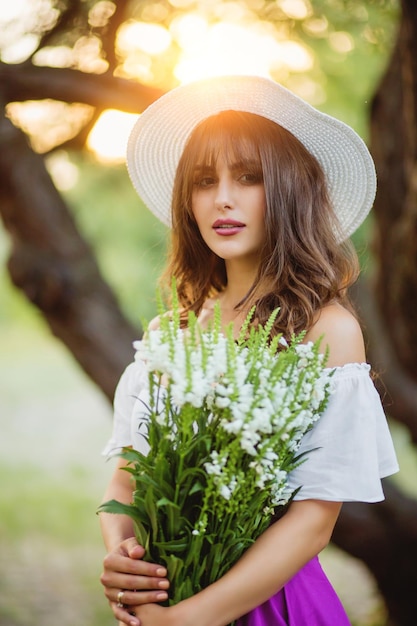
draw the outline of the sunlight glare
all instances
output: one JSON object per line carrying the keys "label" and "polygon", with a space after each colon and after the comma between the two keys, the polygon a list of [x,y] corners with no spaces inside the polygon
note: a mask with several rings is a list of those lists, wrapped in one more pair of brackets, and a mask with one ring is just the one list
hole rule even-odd
{"label": "sunlight glare", "polygon": [[200,78],[231,74],[252,74],[271,77],[271,72],[287,71],[300,72],[310,69],[313,64],[313,58],[310,52],[301,44],[294,41],[280,41],[271,33],[270,24],[263,25],[261,21],[251,26],[244,27],[225,21],[209,26],[202,16],[195,14],[178,18],[173,25],[172,32],[174,38],[181,47],[182,52],[174,72],[181,83],[186,83]]}
{"label": "sunlight glare", "polygon": [[279,5],[283,12],[290,18],[299,19],[301,20],[306,18],[312,12],[308,2],[306,2],[303,0],[280,0]]}
{"label": "sunlight glare", "polygon": [[1,53],[3,62],[12,64],[15,63],[19,63],[25,61],[35,50],[39,42],[39,36],[35,34],[29,33],[18,37],[20,38],[14,40],[11,44],[6,47],[4,47]]}
{"label": "sunlight glare", "polygon": [[77,183],[79,179],[79,169],[69,158],[67,152],[60,150],[47,156],[45,160],[47,169],[57,188],[62,191],[67,191],[73,188]]}
{"label": "sunlight glare", "polygon": [[150,55],[158,55],[164,52],[169,46],[171,42],[171,36],[168,30],[159,24],[134,21],[131,20],[126,22],[120,27],[117,38],[117,47],[124,53],[128,53],[138,49],[143,51]]}
{"label": "sunlight glare", "polygon": [[329,25],[327,20],[324,15],[320,17],[315,17],[310,19],[303,22],[303,29],[309,36],[318,37],[322,37],[326,35]]}
{"label": "sunlight glare", "polygon": [[[175,76],[183,83],[206,77],[231,74],[253,74],[269,76],[271,67],[281,60],[280,45],[269,33],[262,34],[256,29],[241,26],[226,22],[220,22],[208,28],[205,32],[201,29],[199,38],[191,37],[187,40],[193,44],[189,48],[185,46],[175,69]],[[185,42],[184,37],[181,42]]]}
{"label": "sunlight glare", "polygon": [[303,46],[297,42],[289,40],[281,43],[281,48],[282,60],[292,72],[304,72],[311,69],[313,65],[313,55]]}
{"label": "sunlight glare", "polygon": [[89,135],[87,142],[87,146],[96,156],[99,160],[104,161],[121,162],[125,160],[127,141],[131,130],[135,122],[138,118],[137,114],[126,113],[112,109],[108,109],[101,114]]}
{"label": "sunlight glare", "polygon": [[193,4],[194,0],[169,0],[169,3],[174,7],[183,9],[192,4]]}
{"label": "sunlight glare", "polygon": [[207,38],[208,28],[208,23],[204,17],[196,13],[188,13],[190,14],[174,19],[170,26],[170,32],[185,54],[192,54],[197,51],[201,50],[202,44]]}
{"label": "sunlight glare", "polygon": [[8,117],[30,137],[32,147],[40,153],[44,153],[69,140],[78,134],[83,127],[91,118],[92,110],[90,106],[79,103],[71,104],[54,100],[46,99],[47,100],[16,102],[8,104],[6,109]]}
{"label": "sunlight glare", "polygon": [[13,2],[8,1],[1,3],[0,22],[7,22],[19,18],[27,12],[30,8],[31,0],[13,0]]}
{"label": "sunlight glare", "polygon": [[94,28],[102,28],[108,25],[109,19],[113,16],[115,12],[117,7],[114,3],[107,0],[101,0],[91,7],[90,11],[89,9],[88,20],[89,24]]}
{"label": "sunlight glare", "polygon": [[343,31],[331,32],[328,39],[330,47],[337,52],[341,54],[351,52],[354,48],[354,42],[353,37],[348,33]]}
{"label": "sunlight glare", "polygon": [[74,56],[73,49],[68,46],[61,45],[59,46],[46,46],[39,50],[34,56],[34,63],[41,66],[62,67],[70,67],[74,65]]}

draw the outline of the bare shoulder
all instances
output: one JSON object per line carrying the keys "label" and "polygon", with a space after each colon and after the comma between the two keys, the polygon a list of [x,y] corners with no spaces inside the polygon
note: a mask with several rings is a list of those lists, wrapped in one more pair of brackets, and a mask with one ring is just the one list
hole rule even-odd
{"label": "bare shoulder", "polygon": [[[159,330],[161,325],[161,318],[166,318],[171,319],[173,315],[173,313],[170,309],[169,311],[164,312],[162,316],[158,315],[151,320],[148,324],[147,329],[148,330],[154,331],[155,330]],[[182,313],[182,311],[179,312]]]}
{"label": "bare shoulder", "polygon": [[160,328],[160,317],[159,315],[155,317],[148,323],[147,330],[152,330],[150,331],[157,330]]}
{"label": "bare shoulder", "polygon": [[358,321],[352,313],[336,302],[325,307],[320,312],[314,324],[306,336],[306,341],[315,341],[322,337],[322,342],[321,346],[324,351],[327,347],[329,351],[328,367],[333,367],[355,362],[361,363],[366,361],[363,335]]}

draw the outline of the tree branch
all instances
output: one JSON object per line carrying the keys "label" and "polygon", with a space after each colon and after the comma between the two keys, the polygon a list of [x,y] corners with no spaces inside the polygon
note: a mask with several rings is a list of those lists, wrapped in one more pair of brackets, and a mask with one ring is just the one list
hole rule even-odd
{"label": "tree branch", "polygon": [[11,65],[0,63],[0,90],[3,103],[19,101],[50,99],[67,102],[78,102],[100,107],[101,109],[112,108],[134,113],[141,112],[164,93],[161,89],[140,84],[134,81],[114,77],[111,73],[97,74],[85,73],[78,70],[62,68],[41,67],[26,63]]}
{"label": "tree branch", "polygon": [[121,25],[127,18],[128,0],[118,0],[115,11],[104,28],[99,30],[104,54],[109,64],[109,70],[113,71],[117,64],[117,59],[115,49],[115,44],[117,32]]}

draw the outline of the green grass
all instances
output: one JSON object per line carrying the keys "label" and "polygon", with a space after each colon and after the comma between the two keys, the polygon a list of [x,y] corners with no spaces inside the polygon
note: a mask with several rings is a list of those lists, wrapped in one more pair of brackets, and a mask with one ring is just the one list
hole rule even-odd
{"label": "green grass", "polygon": [[39,467],[24,465],[14,468],[0,464],[1,497],[0,508],[0,535],[3,541],[18,543],[22,537],[35,533],[41,539],[61,538],[69,549],[84,543],[89,544],[93,535],[97,533],[98,524],[95,514],[99,495],[87,489],[88,477],[82,468],[75,468],[69,471],[65,477],[54,475],[53,468],[49,474]]}
{"label": "green grass", "polygon": [[99,579],[102,557],[104,552],[99,531],[98,519],[95,513],[99,495],[89,488],[89,477],[79,469],[69,470],[65,476],[55,475],[53,466],[47,471],[23,462],[14,468],[1,463],[0,468],[1,499],[0,504],[0,622],[3,626],[51,626],[58,622],[62,625],[109,626],[114,622],[101,589]]}

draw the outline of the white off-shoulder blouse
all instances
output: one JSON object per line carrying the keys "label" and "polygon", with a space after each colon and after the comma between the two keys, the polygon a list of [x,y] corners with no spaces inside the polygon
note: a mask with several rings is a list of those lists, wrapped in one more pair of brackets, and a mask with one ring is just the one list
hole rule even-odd
{"label": "white off-shoulder blouse", "polygon": [[[337,368],[332,379],[333,389],[329,403],[324,413],[302,440],[299,452],[305,453],[304,462],[289,475],[289,486],[292,491],[300,487],[295,500],[316,499],[331,501],[351,501],[376,502],[385,499],[380,479],[398,471],[398,465],[390,433],[379,395],[370,376],[370,365],[353,363]],[[116,454],[125,446],[131,446],[147,454],[147,444],[138,429],[139,421],[143,418],[141,396],[147,393],[147,374],[143,362],[135,361],[127,367],[120,380],[115,393],[113,432],[102,454],[109,456]]]}

